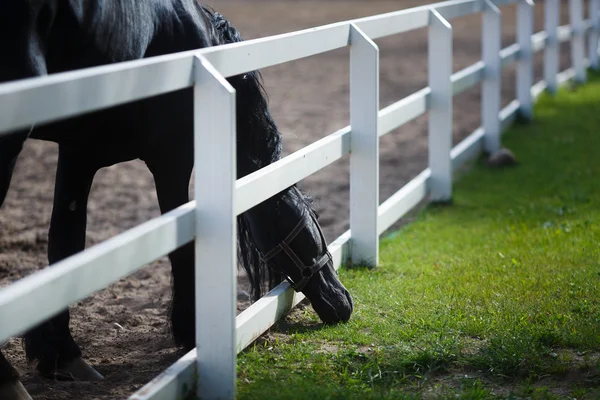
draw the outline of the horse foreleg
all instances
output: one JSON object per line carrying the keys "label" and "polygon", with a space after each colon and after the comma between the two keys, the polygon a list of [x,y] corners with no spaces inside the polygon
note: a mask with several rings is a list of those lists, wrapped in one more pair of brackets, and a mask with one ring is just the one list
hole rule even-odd
{"label": "horse foreleg", "polygon": [[[169,257],[172,268],[172,299],[170,309],[170,324],[175,343],[189,350],[195,347],[195,327],[194,248],[193,241],[170,253]],[[172,210],[188,202],[189,198],[188,191],[192,168],[192,157],[187,157],[184,152],[174,152],[179,155],[170,159],[162,154],[161,161],[147,162],[154,177],[159,205],[163,214]]]}
{"label": "horse foreleg", "polygon": [[[87,202],[93,178],[97,169],[90,165],[89,155],[60,146],[52,214],[49,231],[48,258],[51,265],[84,249],[85,245]],[[69,329],[69,308],[34,328],[25,334],[26,353],[29,360],[38,360],[37,370],[44,376],[54,379],[81,380],[99,380],[103,377],[82,360],[80,349],[74,340]]]}
{"label": "horse foreleg", "polygon": [[18,156],[22,149],[24,143],[28,136],[29,131],[24,131],[1,137],[0,138],[0,207],[3,204],[7,194],[11,180],[13,172]]}

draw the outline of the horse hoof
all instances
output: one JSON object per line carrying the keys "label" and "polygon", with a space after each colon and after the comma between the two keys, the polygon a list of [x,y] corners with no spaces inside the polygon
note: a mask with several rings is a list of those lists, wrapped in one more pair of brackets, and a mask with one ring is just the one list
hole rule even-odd
{"label": "horse hoof", "polygon": [[100,381],[104,379],[104,377],[88,364],[80,357],[79,357],[64,366],[54,371],[54,375],[52,378],[59,380],[80,381]]}
{"label": "horse hoof", "polygon": [[0,399],[5,400],[32,400],[32,397],[28,394],[26,390],[20,381],[11,382],[0,386]]}

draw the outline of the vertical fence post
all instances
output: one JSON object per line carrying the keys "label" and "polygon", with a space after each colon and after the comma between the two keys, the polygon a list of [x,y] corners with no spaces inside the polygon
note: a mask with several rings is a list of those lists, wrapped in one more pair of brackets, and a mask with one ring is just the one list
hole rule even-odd
{"label": "vertical fence post", "polygon": [[600,22],[599,18],[600,8],[600,0],[590,0],[589,5],[589,12],[591,23],[591,29],[589,37],[589,55],[590,65],[592,69],[597,70],[599,69],[599,60],[598,51],[600,32]]}
{"label": "vertical fence post", "polygon": [[431,90],[428,127],[429,133],[428,143],[429,155],[429,167],[431,171],[430,186],[430,201],[435,202],[450,202],[452,197],[452,173],[450,152],[452,145],[453,121],[453,95],[451,77],[453,70],[453,31],[450,23],[439,14],[435,9],[431,9],[428,39],[428,72],[429,86]]}
{"label": "vertical fence post", "polygon": [[560,0],[546,0],[544,5],[545,9],[545,30],[547,33],[547,41],[544,53],[544,79],[547,84],[547,90],[552,93],[555,93],[558,89],[558,83],[557,78],[559,70],[559,45],[557,31],[559,25],[560,5]]}
{"label": "vertical fence post", "polygon": [[236,215],[234,209],[236,170],[236,116],[235,90],[203,56],[195,58],[194,115],[195,183],[196,212],[195,273],[197,369],[198,376],[197,395],[203,399],[231,399],[235,398],[236,378],[236,272]]}
{"label": "vertical fence post", "polygon": [[527,120],[531,120],[533,116],[533,104],[531,92],[531,88],[533,84],[533,66],[532,41],[531,37],[533,33],[533,18],[534,4],[532,0],[521,0],[518,5],[517,16],[517,39],[520,49],[520,53],[517,68],[517,75],[516,84],[517,98],[520,104],[520,116]]}
{"label": "vertical fence post", "polygon": [[570,24],[572,29],[571,48],[571,53],[572,65],[575,71],[575,81],[579,83],[586,82],[585,51],[584,23],[583,16],[583,0],[570,0],[569,4]]}
{"label": "vertical fence post", "polygon": [[379,200],[379,149],[378,126],[379,96],[379,50],[377,45],[354,24],[350,25],[350,109],[351,131],[350,184],[350,227],[352,239],[352,262],[374,266],[378,265],[379,259],[379,237],[377,228]]}
{"label": "vertical fence post", "polygon": [[484,6],[482,31],[482,54],[485,65],[482,89],[482,123],[485,131],[484,144],[484,150],[490,153],[497,152],[500,148],[500,126],[499,115],[501,104],[501,60],[500,56],[501,44],[501,13],[497,6],[489,0],[484,0]]}

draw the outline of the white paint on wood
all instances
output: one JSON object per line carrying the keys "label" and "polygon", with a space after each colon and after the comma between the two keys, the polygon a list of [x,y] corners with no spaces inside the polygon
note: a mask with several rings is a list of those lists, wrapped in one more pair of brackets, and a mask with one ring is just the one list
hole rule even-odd
{"label": "white paint on wood", "polygon": [[520,53],[520,49],[519,44],[515,43],[501,50],[500,55],[502,67],[503,68],[517,61]]}
{"label": "white paint on wood", "polygon": [[483,79],[484,75],[485,64],[483,61],[479,61],[455,73],[451,76],[452,88],[453,97],[475,86],[480,83]]}
{"label": "white paint on wood", "polygon": [[589,38],[589,42],[588,57],[590,61],[590,66],[595,70],[599,70],[599,57],[598,50],[599,46],[600,28],[600,0],[589,0],[590,30]]}
{"label": "white paint on wood", "polygon": [[236,215],[240,214],[294,184],[340,159],[350,152],[350,127],[348,126],[317,141],[255,172],[239,179],[236,184]]}
{"label": "white paint on wood", "polygon": [[301,293],[295,292],[286,280],[278,285],[248,308],[238,315],[236,320],[237,332],[237,345],[236,350],[238,353],[255,340],[285,314],[306,297]]}
{"label": "white paint on wood", "polygon": [[379,138],[378,131],[379,89],[379,50],[376,44],[370,39],[356,26],[352,24],[351,33],[350,70],[350,112],[351,136],[350,177],[350,228],[352,232],[352,262],[374,266],[378,265],[379,243],[377,224],[377,209],[379,205]]}
{"label": "white paint on wood", "polygon": [[431,170],[430,187],[430,196],[432,201],[450,201],[452,194],[452,176],[450,154],[452,143],[453,110],[452,81],[451,82],[453,59],[453,34],[451,25],[436,11],[432,9],[429,29],[428,50],[428,65],[429,85],[431,89],[429,119],[429,137],[428,141],[429,153],[429,166]]}
{"label": "white paint on wood", "polygon": [[[236,214],[240,214],[258,204],[289,186],[294,184],[340,159],[350,152],[350,125],[339,130],[291,154],[276,162],[238,180],[236,184]],[[427,112],[429,108],[430,88],[426,87],[394,103],[379,111],[378,135],[382,136]],[[484,65],[483,61],[479,61],[453,74],[451,78],[453,97],[480,83],[483,77]]]}
{"label": "white paint on wood", "polygon": [[533,32],[533,11],[534,5],[532,0],[519,0],[517,11],[517,40],[520,49],[519,58],[517,64],[517,73],[516,86],[517,98],[520,104],[520,112],[524,118],[529,119],[533,118],[533,105],[530,90],[533,80],[533,61],[531,37]]}
{"label": "white paint on wood", "polygon": [[379,112],[378,136],[382,136],[427,112],[429,96],[431,91],[428,87],[426,87],[385,108]]}
{"label": "white paint on wood", "polygon": [[151,59],[140,60],[72,71],[0,84],[0,135],[17,129],[28,128],[33,124],[40,124],[103,109],[135,100],[191,86],[192,56],[179,56],[172,60],[157,62]]}
{"label": "white paint on wood", "polygon": [[569,0],[569,8],[570,22],[573,33],[571,40],[571,59],[572,65],[575,71],[575,81],[581,83],[585,82],[587,73],[584,61],[586,56],[585,53],[585,42],[583,18],[583,0]]}
{"label": "white paint on wood", "polygon": [[544,49],[546,46],[548,36],[546,32],[547,31],[539,31],[541,32],[534,33],[532,36],[532,53],[536,53]]}
{"label": "white paint on wood", "polygon": [[461,167],[468,161],[479,155],[483,150],[483,144],[485,133],[483,127],[480,127],[464,139],[452,149],[451,153],[452,167],[453,171]]}
{"label": "white paint on wood", "polygon": [[562,25],[564,26],[559,26],[557,32],[559,42],[562,43],[567,42],[571,40],[573,35],[573,30],[571,26],[569,25]]}
{"label": "white paint on wood", "polygon": [[503,109],[500,114],[501,128],[503,130],[507,128],[515,121],[517,114],[520,110],[520,106],[519,101],[515,99],[506,106]]}
{"label": "white paint on wood", "polygon": [[484,150],[490,153],[497,152],[500,148],[500,127],[498,116],[501,106],[501,78],[502,68],[500,56],[502,27],[501,20],[501,11],[489,0],[485,0],[485,7],[483,15],[482,34],[482,54],[485,65],[484,79],[482,87],[482,103],[481,107],[482,119],[482,124],[485,131],[484,146]]}
{"label": "white paint on wood", "polygon": [[544,80],[547,82],[548,90],[555,93],[558,87],[557,79],[557,75],[559,71],[559,41],[558,32],[560,9],[560,0],[547,0],[544,6],[545,30],[547,34],[547,38],[544,56]]}
{"label": "white paint on wood", "polygon": [[195,61],[194,112],[194,136],[195,166],[196,228],[195,267],[197,372],[198,376],[197,393],[202,399],[231,399],[235,398],[236,378],[236,305],[237,295],[236,284],[237,276],[236,237],[235,191],[236,169],[236,112],[235,91],[224,77],[202,56]]}
{"label": "white paint on wood", "polygon": [[[286,281],[274,288],[259,300],[250,306],[236,317],[236,338],[237,342],[236,351],[241,352],[257,338],[272,326],[274,322],[278,320],[306,297],[301,293],[295,293]],[[129,400],[171,400],[185,397],[194,387],[196,376],[196,349],[193,349],[162,373],[129,397]],[[328,247],[329,251],[332,256],[334,269],[338,270],[343,262],[349,257],[350,230],[348,230],[331,243]]]}
{"label": "white paint on wood", "polygon": [[35,272],[0,290],[0,336],[0,341],[19,335],[37,324],[61,311],[67,306],[84,299],[93,293],[106,287],[160,257],[193,240],[195,233],[194,202],[189,202],[166,214],[151,220],[54,264],[50,267]]}
{"label": "white paint on wood", "polygon": [[378,234],[381,235],[396,222],[410,211],[426,197],[428,193],[428,184],[431,174],[430,169],[427,168],[405,185],[398,191],[381,204],[378,210],[379,225],[379,230]]}
{"label": "white paint on wood", "polygon": [[186,354],[128,398],[128,400],[166,400],[183,399],[193,388],[195,382],[196,366],[196,350],[194,349]]}
{"label": "white paint on wood", "polygon": [[[455,18],[480,11],[480,0],[454,0],[380,15],[340,22],[314,28],[214,47],[95,67],[83,70],[66,72],[44,77],[21,80],[0,85],[0,135],[16,129],[24,129],[34,124],[40,124],[188,87],[192,85],[192,65],[196,56],[204,56],[226,77],[323,53],[348,45],[350,25],[354,24],[364,30],[373,39],[427,26],[429,8],[436,7],[448,18]],[[499,5],[510,4],[519,0],[498,0]]]}

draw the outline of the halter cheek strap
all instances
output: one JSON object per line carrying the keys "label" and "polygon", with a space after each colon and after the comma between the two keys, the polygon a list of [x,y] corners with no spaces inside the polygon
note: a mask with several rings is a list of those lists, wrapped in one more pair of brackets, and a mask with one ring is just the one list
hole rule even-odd
{"label": "halter cheek strap", "polygon": [[[288,236],[273,249],[263,256],[264,261],[268,263],[273,258],[281,252],[284,252],[292,261],[300,271],[302,277],[298,282],[294,282],[288,275],[286,278],[290,283],[291,287],[297,292],[302,291],[311,278],[317,273],[331,260],[331,254],[327,251],[313,264],[308,266],[304,265],[300,259],[291,248],[289,245],[306,226],[305,220],[303,217],[288,235]],[[321,237],[323,237],[321,229],[318,223],[316,223]],[[311,212],[311,217],[314,222],[314,216]]]}

